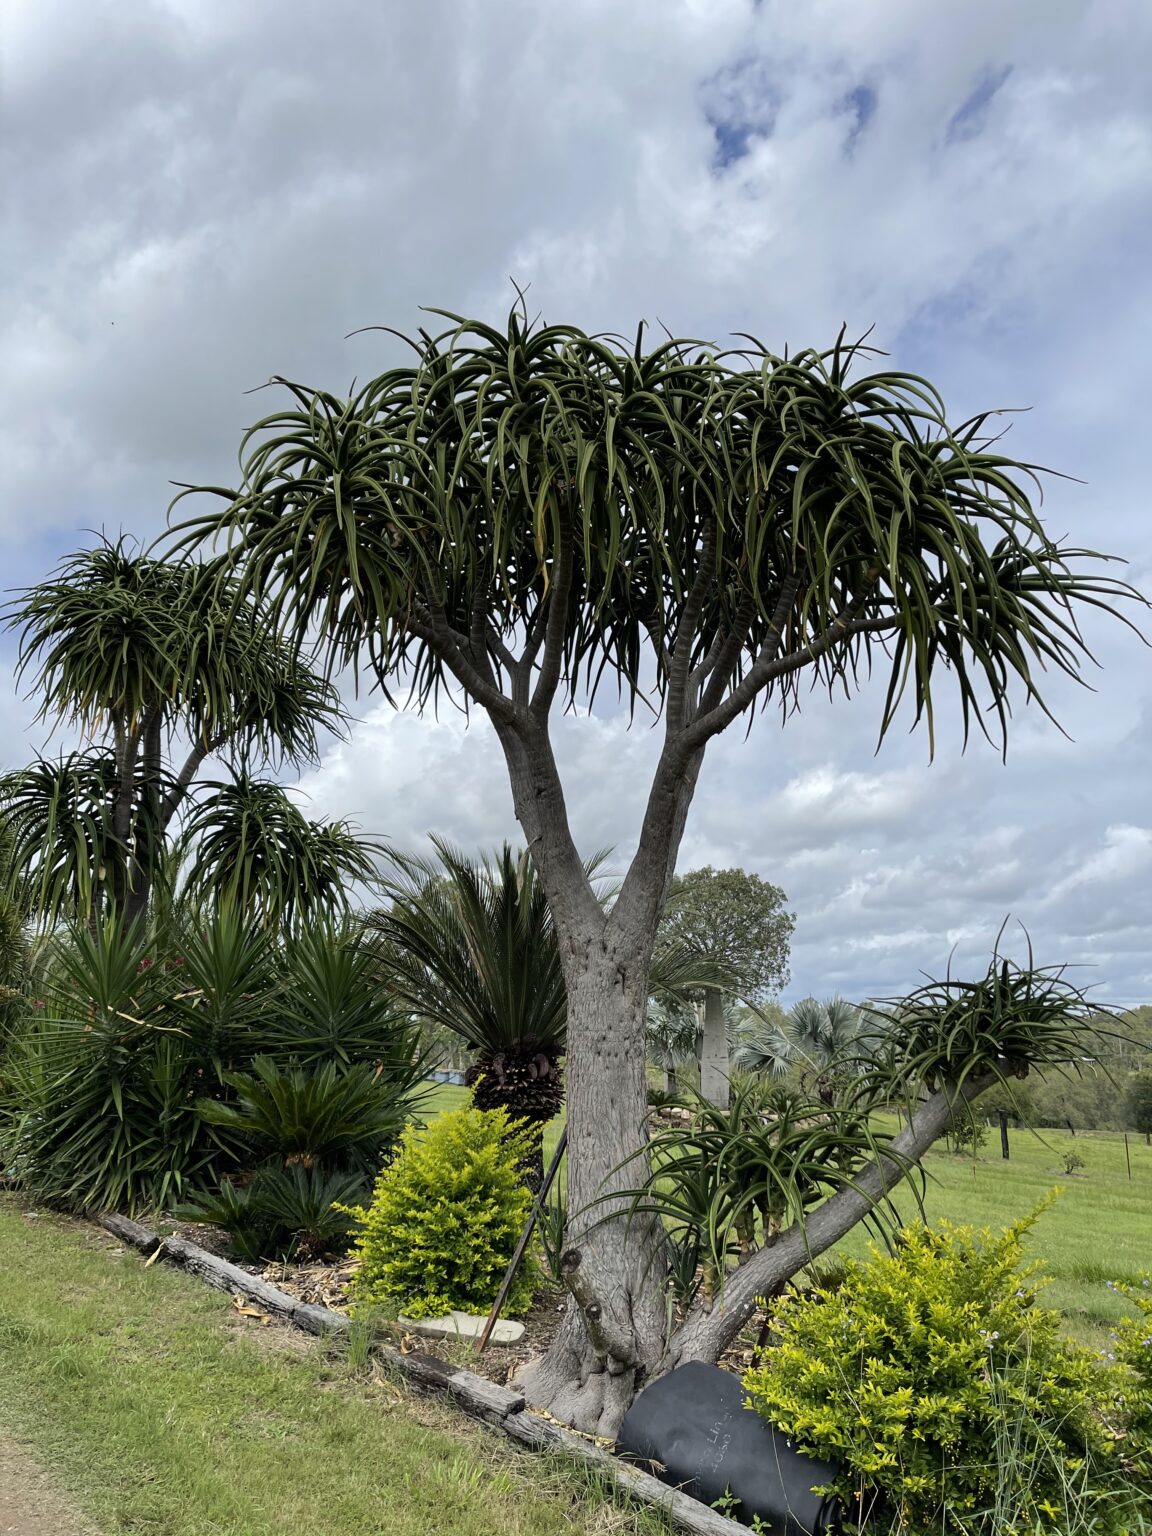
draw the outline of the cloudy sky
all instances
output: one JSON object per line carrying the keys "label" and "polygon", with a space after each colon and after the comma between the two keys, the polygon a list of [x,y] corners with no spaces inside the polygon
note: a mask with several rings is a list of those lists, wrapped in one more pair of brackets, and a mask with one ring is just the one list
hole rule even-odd
{"label": "cloudy sky", "polygon": [[[34,581],[99,528],[151,537],[163,527],[172,481],[229,480],[242,430],[271,404],[244,394],[276,372],[338,390],[396,360],[386,337],[345,335],[373,322],[414,329],[425,303],[499,319],[517,280],[548,319],[629,331],[641,317],[696,336],[753,330],[778,351],[869,328],[897,366],[933,376],[958,417],[985,406],[1031,407],[1013,426],[1010,451],[1079,477],[1050,485],[1045,511],[1053,532],[1127,557],[1135,584],[1152,590],[1152,526],[1147,513],[1145,356],[1152,337],[1152,8],[1138,0],[620,0],[274,0],[0,0],[0,563],[6,588]],[[783,730],[770,719],[711,748],[680,866],[740,864],[782,884],[798,917],[790,991],[880,996],[914,983],[920,970],[979,964],[1006,915],[1028,926],[1040,958],[1086,966],[1080,977],[1117,1001],[1152,1000],[1152,654],[1117,626],[1100,625],[1094,691],[1052,686],[1067,740],[1035,712],[1018,712],[1009,758],[946,737],[931,764],[924,738],[895,735],[875,754],[876,699],[814,704]],[[516,834],[495,742],[482,724],[398,714],[365,697],[352,735],[303,780],[313,814],[346,815],[408,847],[435,830],[471,847]],[[565,722],[559,736],[579,841],[626,855],[636,830],[653,733],[608,715]],[[43,743],[32,704],[15,695],[5,637],[0,760],[13,767]]]}

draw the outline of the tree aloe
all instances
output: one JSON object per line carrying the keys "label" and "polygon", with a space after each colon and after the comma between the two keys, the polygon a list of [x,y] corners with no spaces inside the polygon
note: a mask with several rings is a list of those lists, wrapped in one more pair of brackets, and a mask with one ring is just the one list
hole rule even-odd
{"label": "tree aloe", "polygon": [[[129,923],[146,910],[155,880],[161,875],[186,798],[205,760],[218,753],[293,765],[315,759],[320,731],[339,728],[342,718],[335,692],[269,628],[266,615],[215,569],[151,558],[118,541],[101,540],[94,547],[67,557],[50,579],[19,594],[6,611],[7,624],[20,632],[19,677],[29,677],[44,721],[78,730],[92,744],[54,760],[44,759],[0,778],[0,796],[10,829],[10,864],[38,918],[46,924],[77,915],[95,919],[111,906]],[[265,794],[283,796],[274,784]]]}
{"label": "tree aloe", "polygon": [[[364,660],[384,690],[406,689],[421,709],[449,696],[486,713],[505,756],[514,806],[556,924],[568,1001],[569,1284],[574,1300],[553,1348],[524,1378],[531,1399],[583,1428],[612,1433],[640,1381],[671,1357],[661,1277],[660,1222],[589,1218],[595,1200],[622,1189],[647,1137],[644,1022],[655,937],[709,741],[771,702],[786,720],[813,685],[850,693],[869,676],[881,678],[880,736],[906,702],[933,742],[943,680],[953,683],[960,722],[1005,745],[1013,691],[1042,707],[1041,674],[1079,677],[1086,657],[1078,615],[1115,608],[1130,590],[1101,572],[1093,554],[1049,537],[1029,500],[1034,470],[1003,455],[984,415],[953,427],[937,392],[922,379],[891,371],[866,373],[867,349],[845,344],[780,358],[750,338],[731,351],[673,338],[651,348],[562,326],[532,326],[518,309],[503,329],[451,316],[443,334],[420,333],[412,356],[344,398],[285,382],[288,402],[244,437],[240,485],[212,488],[223,504],[183,525],[182,548],[214,547],[228,602],[265,604],[285,636],[302,648],[320,638],[332,667]],[[604,680],[662,718],[660,748],[630,865],[610,909],[599,900],[573,836],[551,735],[555,712],[589,707]],[[942,1127],[946,1116],[933,1099],[921,1128]],[[692,1335],[719,1348],[717,1332]]]}

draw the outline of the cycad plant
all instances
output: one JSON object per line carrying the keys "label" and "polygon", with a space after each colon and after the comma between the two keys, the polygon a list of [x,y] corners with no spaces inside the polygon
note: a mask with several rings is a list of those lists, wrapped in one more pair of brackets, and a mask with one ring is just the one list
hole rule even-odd
{"label": "cycad plant", "polygon": [[466,1077],[478,1109],[505,1109],[511,1118],[541,1126],[558,1113],[565,1099],[561,1063],[565,1047],[567,1008],[563,971],[548,904],[530,858],[505,844],[493,858],[473,862],[440,839],[433,839],[439,862],[410,858],[398,864],[389,908],[370,919],[390,989],[413,1016],[455,1032],[474,1056]]}
{"label": "cycad plant", "polygon": [[[506,845],[493,857],[472,861],[441,840],[433,839],[439,862],[411,858],[398,862],[391,907],[369,919],[390,989],[413,1016],[457,1034],[474,1057],[465,1076],[478,1109],[505,1109],[511,1119],[542,1126],[559,1112],[565,1100],[561,1062],[565,1052],[568,1008],[563,968],[550,909],[530,856]],[[728,981],[728,971],[674,943],[662,946],[653,963],[649,986],[657,1007],[675,1011],[694,987]],[[605,856],[599,853],[587,863],[589,876],[595,878]],[[598,892],[606,903],[613,895],[603,879]]]}
{"label": "cycad plant", "polygon": [[268,1055],[254,1058],[250,1071],[223,1073],[222,1083],[232,1091],[229,1101],[200,1100],[195,1108],[204,1124],[230,1133],[261,1162],[276,1160],[285,1166],[349,1168],[369,1177],[377,1172],[389,1147],[397,1140],[406,1122],[408,1105],[391,1093],[380,1069],[363,1063],[343,1069],[331,1061],[312,1067],[279,1063]]}

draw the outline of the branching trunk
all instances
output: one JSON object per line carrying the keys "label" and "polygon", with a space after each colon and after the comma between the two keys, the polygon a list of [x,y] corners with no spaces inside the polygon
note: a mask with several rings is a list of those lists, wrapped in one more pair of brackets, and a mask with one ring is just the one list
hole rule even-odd
{"label": "branching trunk", "polygon": [[160,809],[162,758],[161,734],[162,720],[159,707],[153,706],[147,711],[141,730],[143,782],[131,832],[131,853],[127,863],[128,876],[123,909],[125,927],[131,927],[147,910],[163,831],[159,825]]}

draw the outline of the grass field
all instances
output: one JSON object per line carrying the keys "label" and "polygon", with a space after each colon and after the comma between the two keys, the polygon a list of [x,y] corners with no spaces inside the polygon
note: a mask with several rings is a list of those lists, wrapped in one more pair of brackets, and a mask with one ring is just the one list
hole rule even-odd
{"label": "grass field", "polygon": [[[957,1223],[999,1228],[1021,1218],[1057,1186],[1062,1192],[1031,1233],[1026,1245],[1052,1278],[1045,1302],[1065,1313],[1070,1334],[1098,1346],[1123,1310],[1121,1299],[1107,1290],[1107,1280],[1132,1279],[1142,1271],[1152,1271],[1152,1151],[1139,1136],[1129,1136],[1132,1178],[1128,1178],[1123,1137],[1119,1134],[1011,1131],[1009,1162],[1001,1160],[998,1132],[992,1130],[977,1159],[954,1157],[941,1145],[925,1159],[929,1180],[924,1206],[930,1222],[945,1217]],[[467,1089],[442,1084],[435,1089],[424,1111],[427,1116],[468,1102]],[[863,1257],[867,1250],[868,1236],[858,1229],[837,1250]],[[1070,1176],[1064,1172],[1064,1155],[1072,1151],[1083,1159],[1085,1166]],[[551,1156],[561,1121],[554,1121],[545,1136],[545,1155]],[[917,1213],[913,1197],[897,1195],[897,1206],[911,1218]]]}
{"label": "grass field", "polygon": [[135,1251],[123,1252],[89,1228],[45,1215],[30,1217],[14,1202],[0,1197],[0,1433],[28,1442],[36,1459],[105,1536],[300,1536],[461,1536],[656,1535],[665,1528],[653,1515],[620,1509],[572,1469],[526,1456],[441,1404],[409,1397],[382,1375],[356,1371],[318,1342],[283,1328],[261,1329],[201,1282],[159,1266],[147,1269]]}

